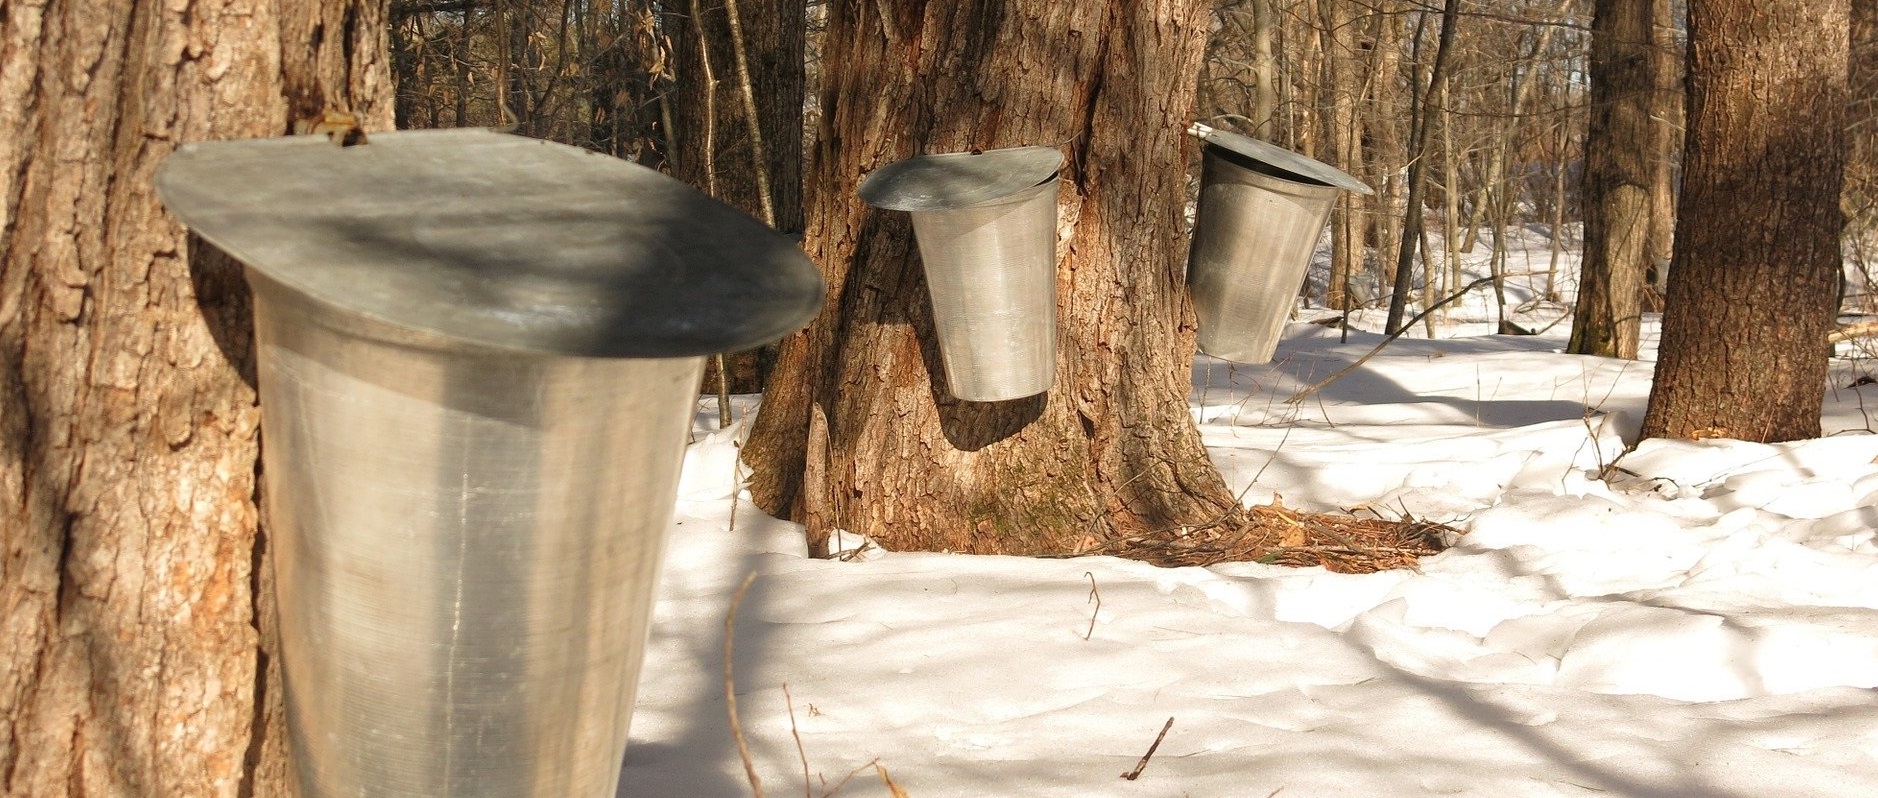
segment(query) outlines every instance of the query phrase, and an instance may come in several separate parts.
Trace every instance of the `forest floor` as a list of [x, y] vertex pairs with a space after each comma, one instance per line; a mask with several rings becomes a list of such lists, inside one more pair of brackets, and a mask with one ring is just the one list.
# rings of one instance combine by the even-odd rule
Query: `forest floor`
[[[864, 540], [843, 539], [844, 559], [807, 559], [800, 530], [741, 504], [732, 519], [736, 446], [758, 397], [738, 397], [738, 423], [716, 430], [715, 408], [700, 404], [619, 795], [721, 798], [751, 795], [727, 717], [722, 662], [730, 598], [747, 574], [756, 573], [735, 625], [735, 685], [743, 731], [767, 796], [891, 796], [870, 764], [878, 761], [911, 798], [1010, 796], [1392, 796], [1746, 798], [1866, 795], [1878, 781], [1878, 440], [1873, 365], [1854, 343], [1841, 344], [1822, 414], [1827, 436], [1795, 443], [1635, 441], [1653, 364], [1563, 355], [1569, 321], [1534, 336], [1493, 336], [1496, 305], [1484, 291], [1438, 321], [1436, 339], [1398, 339], [1362, 367], [1297, 404], [1285, 400], [1377, 346], [1379, 317], [1358, 313], [1349, 332], [1300, 320], [1269, 365], [1198, 359], [1191, 402], [1216, 463], [1247, 504], [1445, 523], [1464, 533], [1415, 566], [1358, 575], [1245, 561], [1172, 569], [1114, 557], [1035, 559], [884, 551]], [[1528, 269], [1509, 301], [1521, 326], [1540, 330], [1564, 313]], [[1530, 239], [1528, 258], [1547, 259], [1543, 238]]]

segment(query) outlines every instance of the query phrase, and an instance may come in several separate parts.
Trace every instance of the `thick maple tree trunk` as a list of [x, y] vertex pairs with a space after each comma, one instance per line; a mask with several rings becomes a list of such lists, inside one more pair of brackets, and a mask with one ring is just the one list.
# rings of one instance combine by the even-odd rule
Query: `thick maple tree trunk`
[[1664, 155], [1657, 136], [1655, 81], [1652, 58], [1652, 3], [1633, 0], [1596, 0], [1590, 51], [1591, 100], [1583, 184], [1584, 248], [1569, 352], [1636, 360], [1639, 348], [1643, 289], [1650, 259], [1654, 183], [1657, 177], [1656, 161]]
[[1840, 277], [1841, 190], [1846, 106], [1848, 3], [1844, 0], [1692, 0], [1689, 6], [1690, 40], [1685, 168], [1659, 361], [1643, 428], [1645, 437], [1722, 437], [1766, 441], [1817, 437], [1828, 363], [1827, 336], [1834, 326]]
[[[1199, 0], [971, 0], [933, 4], [912, 0], [835, 0], [829, 12], [821, 129], [808, 173], [807, 247], [831, 286], [827, 309], [806, 331], [787, 339], [745, 456], [754, 469], [753, 493], [764, 509], [806, 522], [816, 546], [834, 529], [873, 536], [892, 548], [1015, 553], [1074, 550], [1081, 542], [1220, 520], [1238, 506], [1208, 458], [1188, 408], [1193, 321], [1182, 280], [1188, 246], [1183, 213], [1192, 140], [1186, 136], [1207, 27], [1208, 4]], [[926, 286], [907, 215], [865, 207], [855, 190], [868, 171], [912, 155], [1041, 144], [1062, 148], [1068, 157], [1059, 194], [1058, 357], [1054, 385], [1045, 395], [998, 403], [967, 403], [948, 395], [938, 356]]]
[[279, 796], [286, 788], [276, 669], [269, 655], [268, 571], [256, 504], [258, 411], [252, 386], [247, 289], [235, 264], [194, 244], [158, 204], [150, 181], [160, 161], [182, 141], [284, 134], [291, 122], [330, 107], [350, 109], [372, 124], [390, 121], [384, 4], [316, 0], [197, 2], [0, 0], [0, 794], [24, 796]]

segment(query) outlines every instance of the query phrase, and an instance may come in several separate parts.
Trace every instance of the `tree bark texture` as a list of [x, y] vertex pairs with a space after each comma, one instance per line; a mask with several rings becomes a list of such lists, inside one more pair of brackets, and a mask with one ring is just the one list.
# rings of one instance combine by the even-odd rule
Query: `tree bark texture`
[[1635, 360], [1638, 354], [1642, 307], [1640, 299], [1649, 265], [1655, 164], [1662, 155], [1654, 119], [1656, 76], [1652, 68], [1652, 3], [1633, 0], [1596, 0], [1590, 54], [1591, 102], [1583, 183], [1584, 248], [1569, 352]]
[[284, 793], [278, 670], [272, 665], [265, 548], [256, 507], [258, 410], [251, 385], [248, 292], [236, 264], [193, 243], [157, 203], [151, 178], [164, 156], [185, 141], [282, 134], [292, 121], [338, 107], [382, 126], [391, 116], [383, 2], [94, 0], [82, 3], [0, 0], [0, 793], [16, 796], [228, 796]]
[[1841, 188], [1846, 100], [1848, 3], [1844, 0], [1692, 0], [1689, 7], [1690, 55], [1684, 177], [1659, 361], [1643, 428], [1645, 437], [1726, 437], [1765, 442], [1817, 437], [1827, 369], [1826, 337], [1833, 328], [1840, 277]]
[[[1013, 553], [1074, 550], [1081, 542], [1219, 520], [1238, 508], [1206, 454], [1187, 406], [1194, 323], [1184, 287], [1186, 174], [1195, 146], [1183, 132], [1190, 119], [1209, 6], [1198, 0], [964, 0], [950, 4], [900, 0], [837, 0], [831, 5], [822, 97], [824, 125], [809, 171], [807, 248], [830, 283], [829, 306], [807, 331], [787, 339], [745, 458], [754, 466], [753, 494], [763, 509], [807, 522], [814, 547], [835, 529], [872, 536], [891, 548]], [[1054, 385], [1047, 394], [1007, 402], [967, 403], [947, 394], [936, 347], [927, 291], [907, 215], [867, 208], [855, 196], [868, 171], [914, 155], [1022, 145], [1061, 146], [1067, 153], [1058, 204], [1058, 354]]]

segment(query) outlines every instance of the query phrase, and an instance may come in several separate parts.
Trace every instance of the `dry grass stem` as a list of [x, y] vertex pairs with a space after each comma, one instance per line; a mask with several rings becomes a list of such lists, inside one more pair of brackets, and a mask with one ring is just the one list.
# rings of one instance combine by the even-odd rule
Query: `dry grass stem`
[[793, 700], [787, 684], [783, 683], [782, 688], [790, 722], [790, 729], [798, 752], [804, 783], [805, 798], [813, 798], [812, 785], [810, 775], [810, 769], [802, 739], [798, 729], [793, 708]]
[[723, 677], [729, 723], [735, 743], [751, 787], [754, 798], [764, 798], [764, 793], [739, 718], [734, 679], [734, 664], [733, 653], [735, 620], [742, 601], [756, 578], [755, 572], [750, 572], [744, 579], [733, 595], [724, 623]]
[[887, 770], [877, 762], [873, 765], [882, 782], [889, 790], [892, 798], [910, 798], [909, 794], [892, 780]]

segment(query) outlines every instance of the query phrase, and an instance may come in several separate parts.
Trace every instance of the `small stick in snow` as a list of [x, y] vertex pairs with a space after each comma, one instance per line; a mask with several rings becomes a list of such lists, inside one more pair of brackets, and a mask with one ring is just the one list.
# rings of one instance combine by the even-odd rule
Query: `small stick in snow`
[[887, 770], [876, 761], [874, 767], [880, 779], [890, 792], [892, 798], [910, 798], [910, 794], [892, 780]]
[[1101, 601], [1095, 578], [1091, 572], [1086, 571], [1085, 574], [1091, 582], [1090, 598], [1086, 603], [1092, 600], [1095, 604], [1084, 639], [1087, 641], [1091, 639], [1094, 627], [1101, 608]]
[[804, 781], [805, 798], [813, 798], [812, 784], [810, 778], [810, 770], [804, 747], [799, 733], [793, 708], [793, 701], [787, 683], [783, 683], [782, 688], [790, 721], [790, 726], [801, 764]]
[[759, 776], [755, 770], [753, 759], [739, 720], [733, 674], [733, 648], [735, 620], [742, 601], [757, 575], [753, 570], [747, 575], [733, 595], [724, 623], [725, 634], [723, 671], [729, 721], [732, 733], [752, 790], [754, 798], [764, 798]]
[[1132, 781], [1137, 779], [1144, 770], [1150, 759], [1155, 752], [1174, 723], [1175, 718], [1170, 716], [1148, 750], [1137, 764], [1133, 770], [1120, 774], [1120, 778]]
[[1297, 404], [1349, 373], [1360, 367], [1389, 344], [1411, 329], [1413, 325], [1429, 314], [1477, 288], [1493, 282], [1494, 277], [1484, 277], [1474, 281], [1455, 293], [1437, 302], [1411, 319], [1395, 332], [1388, 336], [1370, 351], [1348, 365], [1319, 382], [1298, 391], [1284, 402], [1288, 404]]

